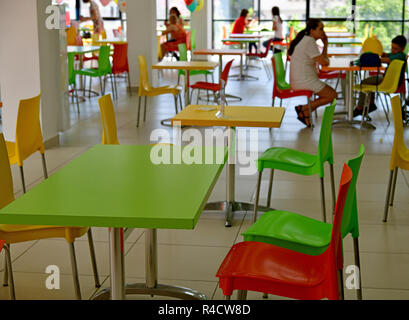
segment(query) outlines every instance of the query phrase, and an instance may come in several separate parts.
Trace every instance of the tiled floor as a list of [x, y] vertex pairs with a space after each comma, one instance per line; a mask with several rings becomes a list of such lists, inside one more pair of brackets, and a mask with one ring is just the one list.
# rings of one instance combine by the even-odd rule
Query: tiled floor
[[[385, 193], [388, 176], [388, 167], [394, 132], [393, 126], [388, 126], [381, 109], [373, 114], [373, 122], [378, 126], [375, 131], [356, 128], [333, 127], [333, 140], [335, 156], [335, 177], [338, 184], [343, 163], [357, 154], [361, 142], [367, 147], [357, 186], [360, 224], [360, 244], [363, 292], [364, 299], [409, 299], [409, 231], [409, 172], [399, 173], [395, 203], [387, 223], [382, 222]], [[236, 213], [232, 228], [224, 228], [224, 216], [214, 213], [203, 213], [194, 231], [174, 230], [158, 230], [159, 272], [159, 282], [193, 288], [204, 293], [211, 299], [221, 299], [222, 295], [215, 274], [222, 260], [232, 245], [242, 240], [241, 233], [251, 224], [251, 212]], [[12, 245], [12, 255], [17, 299], [75, 299], [71, 275], [68, 247], [64, 240], [52, 239]], [[48, 149], [46, 154], [49, 173], [53, 174], [82, 153], [101, 141], [101, 128], [97, 97], [80, 104], [81, 114], [77, 114], [74, 104], [71, 112], [72, 128], [61, 134], [59, 147]], [[127, 95], [125, 80], [120, 85], [120, 97], [116, 104], [116, 113], [119, 139], [122, 144], [149, 144], [152, 129], [162, 128], [171, 132], [170, 128], [161, 127], [160, 120], [173, 115], [173, 100], [171, 95], [149, 99], [147, 121], [136, 128], [137, 97]], [[282, 172], [276, 172], [272, 203], [275, 208], [290, 210], [321, 220], [319, 184], [318, 177], [305, 177]], [[297, 121], [293, 107], [304, 101], [293, 98], [282, 103], [287, 109], [281, 129], [258, 129], [258, 152], [272, 146], [286, 146], [313, 153], [317, 148], [322, 110], [318, 111], [317, 127], [313, 130], [307, 129]], [[244, 97], [243, 101], [235, 105], [271, 106], [272, 81], [267, 79], [263, 70], [250, 70], [261, 78], [257, 81], [229, 81], [227, 92]], [[126, 282], [142, 282], [144, 278], [144, 243], [143, 230], [135, 230], [126, 242]], [[82, 296], [89, 300], [97, 291], [94, 287], [87, 240], [83, 237], [76, 244]], [[93, 232], [102, 287], [109, 287], [109, 258], [107, 230], [94, 228]], [[251, 202], [255, 189], [257, 175], [245, 176], [236, 173], [236, 199]], [[26, 181], [30, 190], [43, 180], [40, 156], [35, 154], [25, 162]], [[46, 278], [50, 275], [45, 272], [47, 265], [58, 265], [61, 272], [60, 290], [48, 290], [45, 286]], [[214, 189], [210, 200], [225, 200], [225, 173], [223, 173]], [[346, 265], [353, 264], [353, 251], [351, 238], [344, 241]], [[17, 167], [12, 167], [16, 197], [21, 195], [21, 185]], [[176, 72], [164, 71], [161, 75], [161, 84], [176, 82]], [[330, 186], [326, 183], [327, 208], [331, 208]], [[0, 286], [0, 299], [8, 299], [8, 289]], [[356, 299], [354, 290], [346, 290], [346, 299]], [[248, 299], [262, 299], [262, 294], [249, 293]], [[149, 296], [129, 296], [128, 299], [153, 299]], [[1, 277], [5, 258], [1, 254], [0, 261]], [[266, 188], [262, 188], [261, 199], [266, 200]], [[343, 110], [342, 101], [336, 109]], [[269, 299], [281, 299], [270, 295]], [[244, 151], [239, 144], [239, 151]]]

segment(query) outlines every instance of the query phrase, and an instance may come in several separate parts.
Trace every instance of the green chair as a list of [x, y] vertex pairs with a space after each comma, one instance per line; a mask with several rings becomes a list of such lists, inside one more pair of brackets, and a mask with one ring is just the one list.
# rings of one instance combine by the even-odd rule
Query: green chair
[[[332, 225], [294, 213], [285, 211], [270, 211], [265, 213], [249, 228], [243, 233], [244, 241], [251, 241], [264, 242], [306, 254], [311, 255], [319, 255], [326, 251], [330, 243], [331, 239]], [[341, 237], [344, 238], [350, 233], [354, 241], [355, 264], [359, 269], [359, 279], [361, 279], [360, 269], [359, 248], [358, 242], [359, 232], [357, 203], [356, 188], [356, 184], [358, 175], [365, 149], [362, 144], [358, 156], [348, 161], [348, 166], [352, 169], [353, 177], [349, 189], [344, 207], [341, 228]], [[358, 299], [362, 299], [361, 284], [359, 280], [359, 288], [357, 292]]]
[[[188, 61], [187, 46], [183, 43], [178, 45], [179, 53], [179, 61]], [[192, 70], [189, 72], [190, 76], [200, 75], [204, 75], [206, 80], [206, 82], [208, 82], [207, 78], [208, 74], [212, 76], [212, 82], [214, 82], [213, 73], [212, 71], [204, 70]], [[185, 76], [185, 70], [178, 70], [178, 84], [179, 86], [181, 76]]]
[[76, 85], [76, 75], [77, 75], [76, 71], [74, 67], [75, 53], [68, 53], [68, 85], [73, 87], [72, 88], [72, 101], [73, 103], [75, 98], [76, 102], [78, 115], [80, 113], [79, 106], [79, 100]]
[[317, 153], [316, 155], [311, 154], [291, 149], [280, 147], [274, 147], [265, 151], [261, 157], [257, 159], [259, 173], [255, 201], [253, 222], [257, 220], [257, 212], [258, 208], [262, 173], [265, 168], [271, 169], [267, 202], [267, 207], [270, 207], [271, 196], [273, 181], [274, 169], [281, 170], [307, 176], [309, 176], [317, 174], [320, 178], [323, 221], [326, 222], [325, 198], [324, 181], [324, 164], [327, 160], [330, 166], [332, 193], [333, 213], [335, 208], [335, 193], [333, 165], [332, 130], [332, 124], [333, 116], [336, 104], [335, 98], [333, 103], [325, 109], [322, 121]]
[[196, 48], [196, 31], [195, 29], [191, 29], [191, 51], [193, 55], [193, 50], [197, 49]]
[[[91, 94], [92, 78], [99, 78], [101, 90], [101, 94], [104, 95], [105, 93], [105, 86], [106, 76], [110, 76], [111, 79], [112, 91], [115, 96], [114, 83], [112, 74], [112, 70], [110, 60], [110, 46], [101, 46], [99, 51], [98, 64], [98, 68], [85, 68], [77, 71], [76, 73], [83, 76], [90, 76], [89, 98]], [[102, 78], [104, 76], [104, 83], [103, 85]]]

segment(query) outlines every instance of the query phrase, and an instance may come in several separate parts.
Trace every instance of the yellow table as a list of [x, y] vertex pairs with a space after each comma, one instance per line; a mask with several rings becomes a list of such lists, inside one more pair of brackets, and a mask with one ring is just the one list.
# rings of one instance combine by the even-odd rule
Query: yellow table
[[[233, 217], [235, 211], [242, 211], [253, 210], [253, 204], [235, 201], [235, 161], [231, 161], [235, 148], [236, 141], [235, 134], [236, 127], [257, 127], [280, 128], [285, 112], [285, 108], [274, 107], [238, 106], [225, 106], [225, 118], [219, 118], [215, 115], [221, 106], [190, 105], [175, 116], [171, 120], [172, 125], [189, 126], [221, 126], [226, 127], [229, 131], [228, 139], [229, 153], [229, 161], [227, 173], [227, 200], [222, 202], [210, 203], [206, 205], [205, 210], [213, 210], [224, 211], [226, 215], [226, 227], [230, 227]], [[259, 207], [259, 211], [268, 211], [272, 208], [263, 207]], [[203, 111], [210, 108], [210, 111]]]
[[152, 69], [166, 69], [185, 70], [185, 104], [186, 106], [190, 103], [189, 100], [190, 70], [212, 70], [216, 68], [219, 64], [217, 62], [199, 61], [176, 61], [178, 62], [170, 61], [163, 61], [152, 66]]

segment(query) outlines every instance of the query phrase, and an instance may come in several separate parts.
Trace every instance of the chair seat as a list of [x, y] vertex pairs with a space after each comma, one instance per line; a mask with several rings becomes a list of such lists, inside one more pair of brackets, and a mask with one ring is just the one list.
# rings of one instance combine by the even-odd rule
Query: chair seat
[[17, 161], [17, 159], [15, 151], [15, 146], [16, 146], [15, 142], [6, 141], [6, 146], [9, 159], [10, 165], [12, 165], [16, 163]]
[[318, 73], [318, 77], [321, 79], [336, 79], [340, 76], [341, 79], [345, 79], [346, 78], [346, 74], [344, 73], [339, 74], [339, 72], [327, 72], [321, 71]]
[[0, 224], [0, 239], [4, 240], [9, 244], [30, 241], [49, 238], [63, 238], [67, 240], [67, 242], [72, 243], [75, 239], [80, 237], [84, 235], [89, 229], [89, 227], [69, 227], [47, 226], [21, 225], [16, 225]]
[[198, 89], [214, 91], [215, 92], [220, 91], [220, 84], [218, 83], [214, 83], [199, 81], [201, 82], [197, 82], [189, 87], [193, 88], [191, 89]]
[[313, 92], [308, 90], [301, 90], [285, 89], [281, 89], [277, 87], [277, 96], [280, 98], [288, 98], [302, 96], [307, 96], [309, 99], [313, 94]]
[[84, 69], [76, 70], [76, 73], [80, 75], [95, 77], [103, 76], [104, 74], [101, 73], [97, 70], [99, 69], [90, 68], [86, 68]]
[[[209, 75], [213, 74], [213, 71], [205, 70], [190, 70], [189, 73], [190, 76], [201, 75]], [[179, 75], [185, 75], [185, 70], [178, 70]]]
[[284, 171], [297, 172], [301, 174], [313, 174], [307, 171], [313, 168], [317, 161], [317, 156], [313, 155], [300, 151], [287, 148], [278, 147], [274, 148], [267, 149], [258, 159], [259, 167], [279, 169]]
[[366, 93], [373, 92], [377, 92], [375, 91], [392, 94], [396, 92], [394, 92], [387, 90], [382, 90], [382, 86], [381, 88], [380, 85], [376, 86], [377, 85], [364, 85], [364, 83], [361, 87], [361, 85], [355, 85], [353, 86], [353, 90], [360, 91]]
[[274, 293], [274, 290], [270, 290], [264, 291], [268, 286], [274, 288], [274, 284], [288, 284], [300, 287], [313, 287], [317, 286], [323, 282], [328, 267], [323, 262], [323, 255], [317, 256], [313, 256], [300, 253], [266, 243], [249, 241], [245, 241], [234, 245], [229, 252], [222, 263], [217, 273], [217, 277], [219, 277], [221, 282], [223, 277], [230, 277], [235, 278], [235, 282], [240, 278], [246, 282], [259, 281], [264, 283], [263, 292], [270, 293]]
[[262, 53], [247, 53], [246, 56], [249, 57], [257, 57], [262, 58], [266, 57], [266, 54]]
[[182, 91], [182, 87], [180, 86], [164, 86], [162, 87], [152, 88], [149, 90], [143, 90], [143, 96], [155, 96], [164, 94], [168, 94], [177, 95]]
[[321, 255], [328, 247], [331, 240], [332, 225], [295, 213], [284, 211], [271, 211], [265, 213], [249, 228], [243, 233], [244, 241], [254, 241], [267, 243], [306, 254], [313, 255]]

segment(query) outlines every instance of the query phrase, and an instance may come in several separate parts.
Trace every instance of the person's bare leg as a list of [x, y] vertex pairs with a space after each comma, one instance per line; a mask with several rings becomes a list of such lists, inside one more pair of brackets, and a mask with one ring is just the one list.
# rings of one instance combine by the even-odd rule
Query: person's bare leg
[[[337, 94], [335, 90], [331, 87], [327, 85], [322, 89], [322, 90], [315, 94], [319, 96], [319, 98], [311, 102], [311, 111], [313, 111], [319, 107], [320, 106], [332, 103], [333, 100], [337, 98]], [[307, 125], [311, 124], [310, 123], [309, 119], [310, 115], [309, 113], [308, 104], [302, 106], [302, 113], [304, 114]]]

